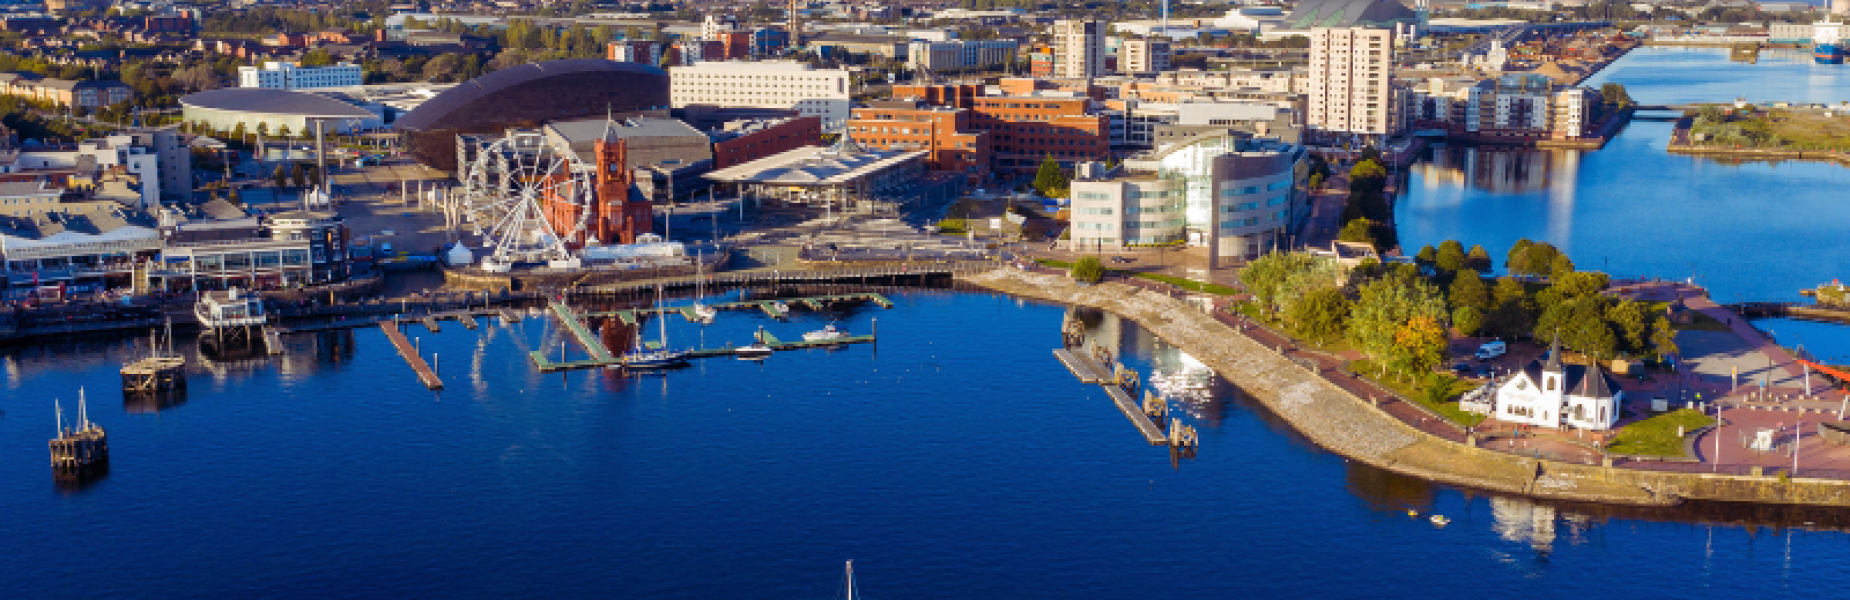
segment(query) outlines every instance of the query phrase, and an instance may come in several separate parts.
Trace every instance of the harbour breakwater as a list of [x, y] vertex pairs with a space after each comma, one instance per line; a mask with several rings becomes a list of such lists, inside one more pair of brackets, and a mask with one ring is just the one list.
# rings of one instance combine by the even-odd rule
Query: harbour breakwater
[[960, 282], [1011, 295], [1109, 311], [1134, 322], [1208, 365], [1317, 445], [1346, 458], [1392, 472], [1452, 485], [1546, 499], [1637, 505], [1669, 506], [1691, 500], [1832, 506], [1850, 506], [1850, 480], [1727, 475], [1586, 465], [1513, 455], [1446, 440], [1413, 427], [1266, 346], [1247, 337], [1197, 307], [1168, 295], [1120, 283], [1080, 286], [1067, 277], [1001, 268], [975, 274], [959, 275]]

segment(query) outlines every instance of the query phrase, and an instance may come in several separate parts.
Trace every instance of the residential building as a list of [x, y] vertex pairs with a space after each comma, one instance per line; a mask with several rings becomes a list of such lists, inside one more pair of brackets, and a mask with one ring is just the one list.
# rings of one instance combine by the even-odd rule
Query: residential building
[[265, 62], [262, 67], [248, 66], [239, 67], [239, 77], [240, 87], [292, 90], [332, 87], [357, 86], [364, 84], [361, 66], [345, 63], [321, 67], [300, 67], [293, 63], [281, 62]]
[[1307, 125], [1314, 130], [1354, 136], [1377, 137], [1393, 135], [1400, 130], [1400, 112], [1396, 102], [1399, 92], [1393, 84], [1393, 30], [1357, 27], [1321, 28], [1312, 29], [1311, 35]]
[[79, 171], [81, 175], [96, 177], [102, 172], [117, 169], [138, 179], [140, 186], [139, 209], [150, 210], [163, 203], [188, 200], [193, 186], [190, 148], [180, 140], [181, 134], [173, 127], [129, 130], [101, 138], [90, 139], [68, 145], [39, 145], [20, 149], [10, 164], [0, 163], [0, 173], [14, 173], [54, 169]]
[[32, 101], [77, 109], [94, 110], [134, 100], [134, 89], [119, 81], [87, 80], [83, 81], [41, 77], [29, 72], [0, 72], [0, 93]]
[[1308, 213], [1307, 193], [1303, 183], [1308, 172], [1308, 153], [1303, 146], [1234, 132], [1205, 132], [1190, 139], [1126, 159], [1123, 170], [1088, 177], [1099, 169], [1082, 168], [1072, 184], [1070, 248], [1075, 251], [1119, 249], [1127, 246], [1178, 243], [1208, 248], [1210, 257], [1250, 259], [1269, 249], [1288, 246], [1287, 236]]
[[1092, 78], [1105, 74], [1105, 33], [1103, 25], [1095, 19], [1059, 20], [1054, 23], [1052, 32], [1054, 76], [1064, 78]]
[[607, 46], [607, 59], [612, 61], [656, 65], [665, 64], [663, 53], [670, 49], [669, 45], [660, 42], [645, 40], [623, 40], [610, 42]]
[[793, 108], [803, 115], [821, 117], [825, 131], [838, 131], [850, 116], [849, 73], [843, 69], [815, 69], [805, 63], [790, 61], [764, 61], [760, 62], [709, 62], [669, 68], [672, 106], [677, 109], [697, 105], [726, 107]]
[[22, 218], [62, 211], [61, 204], [66, 190], [51, 186], [41, 179], [30, 181], [10, 181], [0, 182], [0, 216]]
[[1540, 139], [1571, 139], [1593, 136], [1603, 117], [1603, 100], [1596, 91], [1588, 88], [1558, 85], [1545, 76], [1523, 73], [1514, 73], [1491, 79], [1477, 80], [1462, 77], [1432, 78], [1409, 90], [1406, 119], [1410, 126], [1425, 130], [1442, 130], [1455, 139], [1494, 142], [1522, 142]]
[[981, 185], [993, 164], [989, 133], [974, 130], [971, 121], [974, 114], [970, 109], [931, 105], [921, 100], [872, 101], [865, 107], [856, 108], [845, 132], [861, 147], [893, 151], [926, 151], [925, 164], [931, 171], [956, 173], [970, 186]]
[[1170, 70], [1171, 42], [1166, 39], [1144, 38], [1142, 39], [1126, 39], [1119, 45], [1119, 68], [1122, 72], [1135, 74], [1158, 73]]
[[935, 72], [944, 72], [993, 69], [1006, 66], [1014, 62], [1019, 43], [1014, 40], [976, 40], [972, 41], [958, 40], [938, 42], [916, 40], [909, 43], [907, 54], [908, 65], [914, 69], [925, 69]]

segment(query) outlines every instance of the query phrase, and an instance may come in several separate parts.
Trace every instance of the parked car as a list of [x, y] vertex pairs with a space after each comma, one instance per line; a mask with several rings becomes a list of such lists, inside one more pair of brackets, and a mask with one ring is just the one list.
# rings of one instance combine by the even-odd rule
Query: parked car
[[1451, 369], [1454, 373], [1460, 376], [1469, 376], [1473, 370], [1471, 365], [1462, 362], [1453, 365]]
[[1499, 340], [1483, 344], [1475, 353], [1475, 357], [1480, 360], [1487, 360], [1499, 357], [1503, 355], [1507, 352], [1507, 344], [1503, 341]]

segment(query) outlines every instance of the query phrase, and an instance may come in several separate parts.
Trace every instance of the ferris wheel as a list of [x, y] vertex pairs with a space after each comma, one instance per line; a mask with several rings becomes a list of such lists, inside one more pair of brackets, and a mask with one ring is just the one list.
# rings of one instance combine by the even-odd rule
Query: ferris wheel
[[477, 234], [486, 253], [480, 264], [489, 271], [507, 271], [516, 263], [545, 262], [554, 267], [575, 267], [578, 263], [567, 244], [585, 233], [595, 201], [590, 169], [580, 164], [574, 154], [556, 149], [538, 133], [522, 132], [480, 146], [463, 171], [462, 220]]

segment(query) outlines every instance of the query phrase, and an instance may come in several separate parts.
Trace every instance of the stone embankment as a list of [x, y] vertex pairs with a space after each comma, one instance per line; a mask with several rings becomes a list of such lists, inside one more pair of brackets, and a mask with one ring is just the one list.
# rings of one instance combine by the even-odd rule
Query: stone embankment
[[1850, 506], [1850, 482], [1818, 479], [1735, 476], [1594, 466], [1528, 458], [1453, 442], [1422, 432], [1229, 327], [1195, 307], [1164, 294], [1117, 283], [1080, 287], [1065, 276], [1030, 273], [1008, 267], [959, 278], [966, 283], [1013, 295], [1106, 310], [1129, 319], [1204, 362], [1267, 407], [1316, 444], [1332, 452], [1386, 470], [1444, 483], [1541, 498], [1639, 505], [1673, 505], [1689, 499]]

